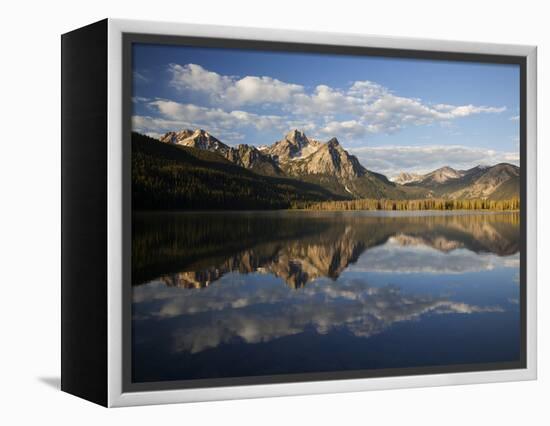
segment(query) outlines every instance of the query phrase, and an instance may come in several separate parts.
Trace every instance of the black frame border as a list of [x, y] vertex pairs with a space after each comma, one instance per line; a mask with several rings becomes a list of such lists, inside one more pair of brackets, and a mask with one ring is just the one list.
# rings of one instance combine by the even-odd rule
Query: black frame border
[[108, 406], [108, 254], [107, 203], [108, 193], [108, 110], [108, 20], [104, 19], [61, 35], [61, 204], [61, 371], [61, 390], [103, 406]]
[[[133, 33], [122, 33], [122, 144], [122, 185], [122, 214], [122, 243], [123, 247], [122, 260], [123, 287], [122, 292], [122, 329], [123, 333], [122, 352], [122, 392], [154, 391], [275, 384], [390, 377], [493, 371], [527, 368], [527, 169], [527, 56], [521, 56], [407, 49], [358, 46], [349, 46], [277, 41], [164, 35]], [[520, 72], [520, 211], [520, 361], [497, 363], [461, 364], [434, 366], [356, 370], [276, 375], [265, 375], [208, 379], [179, 380], [132, 383], [132, 355], [131, 258], [132, 236], [131, 163], [132, 95], [132, 44], [169, 45], [187, 47], [201, 47], [322, 54], [344, 56], [360, 56], [497, 64], [519, 65]]]

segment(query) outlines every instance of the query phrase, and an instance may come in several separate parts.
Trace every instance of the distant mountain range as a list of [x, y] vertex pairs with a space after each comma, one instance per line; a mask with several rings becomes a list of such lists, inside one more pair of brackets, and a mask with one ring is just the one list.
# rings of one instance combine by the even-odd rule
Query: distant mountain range
[[[182, 184], [187, 187], [187, 192], [201, 198], [200, 191], [223, 193], [227, 196], [233, 195], [241, 199], [251, 197], [257, 200], [262, 199], [260, 208], [265, 208], [265, 203], [274, 205], [310, 200], [344, 200], [365, 198], [380, 199], [414, 199], [431, 198], [464, 199], [485, 198], [494, 200], [507, 199], [519, 196], [519, 167], [505, 163], [492, 166], [478, 166], [468, 170], [456, 170], [447, 166], [423, 175], [403, 172], [391, 180], [385, 176], [365, 168], [356, 157], [344, 149], [335, 137], [325, 142], [310, 138], [302, 131], [295, 129], [273, 144], [256, 147], [252, 145], [242, 144], [235, 147], [229, 146], [203, 129], [186, 129], [167, 133], [157, 140], [134, 133], [133, 149], [137, 156], [141, 153], [147, 156], [149, 160], [138, 163], [141, 169], [134, 177], [152, 187], [147, 190], [165, 192], [179, 173]], [[168, 161], [172, 170], [171, 177], [164, 175]], [[148, 144], [144, 145], [145, 140], [159, 144], [154, 149]], [[190, 201], [181, 190], [181, 203]], [[214, 169], [224, 176], [212, 175]], [[205, 182], [205, 172], [210, 182]]]
[[448, 166], [440, 168], [424, 175], [407, 173], [401, 173], [393, 179], [394, 182], [404, 186], [424, 188], [428, 191], [428, 195], [454, 199], [469, 199], [476, 198], [505, 199], [519, 196], [519, 167], [505, 163], [501, 163], [494, 166], [479, 166], [466, 170], [456, 170]]

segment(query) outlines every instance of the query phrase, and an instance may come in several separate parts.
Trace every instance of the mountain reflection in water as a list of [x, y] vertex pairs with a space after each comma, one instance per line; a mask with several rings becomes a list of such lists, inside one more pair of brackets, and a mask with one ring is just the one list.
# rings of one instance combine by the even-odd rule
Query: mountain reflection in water
[[[422, 214], [402, 215], [362, 212], [221, 212], [217, 213], [175, 213], [135, 214], [133, 219], [132, 275], [133, 287], [133, 380], [138, 381], [166, 380], [429, 365], [514, 361], [519, 355], [519, 215], [514, 213], [492, 214]], [[306, 343], [318, 347], [317, 352], [304, 354], [299, 348]]]
[[392, 240], [404, 246], [428, 246], [443, 252], [464, 248], [476, 253], [490, 252], [502, 257], [519, 251], [519, 214], [478, 214], [422, 216], [378, 216], [354, 214], [289, 212], [275, 213], [254, 212], [242, 214], [237, 213], [136, 215], [134, 220], [133, 259], [134, 285], [160, 277], [167, 285], [189, 288], [207, 286], [230, 271], [270, 273], [281, 278], [291, 287], [298, 288], [320, 277], [338, 278], [339, 274], [367, 250]]

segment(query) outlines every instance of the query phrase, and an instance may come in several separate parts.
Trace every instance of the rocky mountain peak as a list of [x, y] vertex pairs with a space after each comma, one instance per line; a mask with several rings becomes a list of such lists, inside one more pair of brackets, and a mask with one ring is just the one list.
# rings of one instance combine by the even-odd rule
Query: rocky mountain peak
[[467, 173], [472, 172], [480, 171], [485, 170], [486, 170], [491, 167], [487, 165], [476, 165], [476, 166], [470, 169], [466, 170]]
[[229, 146], [226, 145], [203, 129], [198, 129], [192, 130], [188, 129], [184, 129], [177, 132], [169, 132], [162, 136], [159, 141], [163, 142], [196, 148], [224, 154], [230, 150]]
[[519, 167], [511, 164], [505, 163], [499, 163], [492, 167], [487, 168], [484, 174], [484, 178], [489, 179], [494, 179], [498, 181], [506, 180], [511, 177], [519, 177]]
[[286, 163], [283, 169], [292, 176], [317, 175], [326, 175], [348, 180], [362, 176], [366, 173], [366, 169], [361, 165], [355, 156], [351, 155], [341, 146], [336, 138], [332, 138], [327, 142], [319, 146], [314, 153], [306, 157]]
[[506, 163], [500, 163], [496, 165], [482, 169], [477, 173], [472, 175], [476, 178], [468, 186], [450, 194], [450, 198], [487, 198], [497, 191], [502, 185], [506, 184], [513, 188], [513, 193], [519, 194], [519, 167]]
[[403, 185], [412, 183], [420, 181], [423, 177], [421, 174], [405, 172], [401, 172], [391, 180], [394, 182]]
[[321, 145], [321, 143], [313, 139], [308, 138], [304, 132], [296, 129], [294, 129], [285, 135], [285, 137], [281, 140], [276, 142], [264, 151], [280, 164], [293, 160], [306, 157], [314, 153]]
[[464, 174], [448, 166], [444, 166], [424, 176], [423, 181], [427, 181], [435, 183], [440, 184], [444, 183], [451, 179], [457, 179], [463, 176]]
[[467, 177], [472, 179], [489, 170], [491, 166], [478, 165], [466, 170], [457, 170], [449, 166], [445, 166], [437, 169], [429, 173], [423, 174], [404, 172], [400, 173], [391, 180], [394, 182], [402, 185], [421, 184], [435, 186], [439, 186], [447, 183], [447, 182]]
[[194, 130], [188, 129], [182, 129], [184, 130], [176, 131], [172, 131], [168, 132], [160, 138], [161, 143], [162, 142], [176, 144], [190, 137], [194, 134]]
[[236, 147], [231, 147], [223, 143], [204, 129], [197, 129], [193, 130], [185, 129], [178, 132], [169, 132], [160, 138], [161, 142], [169, 143], [214, 152], [220, 155], [231, 162], [244, 168], [252, 170], [260, 174], [269, 175], [280, 175], [282, 172], [276, 163], [270, 156], [263, 153], [254, 146], [245, 144], [241, 144]]
[[336, 148], [340, 147], [339, 140], [338, 142], [337, 138], [333, 137], [327, 143], [328, 146], [331, 147]]
[[280, 176], [316, 185], [341, 197], [406, 199], [412, 197], [425, 198], [472, 199], [488, 198], [495, 199], [510, 199], [518, 196], [520, 183], [519, 167], [505, 163], [489, 166], [479, 165], [466, 170], [445, 166], [423, 175], [413, 173], [403, 172], [394, 177], [391, 182], [383, 175], [369, 170], [361, 165], [358, 158], [348, 152], [335, 137], [324, 143], [307, 137], [303, 131], [295, 129], [289, 132], [280, 140], [269, 146], [259, 146], [243, 144], [232, 146], [226, 145], [203, 129], [184, 129], [170, 132], [158, 139], [162, 142], [215, 152], [230, 162], [261, 175]]
[[299, 143], [297, 144], [307, 143], [308, 140], [304, 132], [297, 129], [293, 129], [285, 135], [285, 139], [289, 141]]

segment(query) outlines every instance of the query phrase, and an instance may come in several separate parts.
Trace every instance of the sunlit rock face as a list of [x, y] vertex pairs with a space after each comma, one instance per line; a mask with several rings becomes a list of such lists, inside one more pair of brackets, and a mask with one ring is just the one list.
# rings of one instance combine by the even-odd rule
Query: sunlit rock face
[[396, 184], [430, 189], [429, 195], [453, 199], [492, 199], [496, 200], [510, 198], [519, 197], [519, 167], [505, 162], [491, 166], [477, 166], [467, 170], [457, 170], [446, 166], [425, 174], [420, 174], [405, 172], [400, 173], [392, 179]]
[[453, 179], [457, 179], [464, 176], [464, 172], [456, 170], [450, 167], [446, 166], [435, 170], [423, 176], [420, 182], [427, 184], [441, 184]]
[[302, 159], [289, 162], [282, 165], [286, 173], [292, 176], [313, 175], [325, 175], [334, 176], [342, 179], [351, 180], [362, 176], [366, 173], [366, 169], [361, 165], [355, 156], [351, 155], [341, 146], [336, 138], [333, 138], [322, 145], [312, 154]]
[[162, 142], [213, 152], [217, 153], [229, 161], [237, 165], [264, 175], [280, 175], [282, 172], [275, 161], [268, 155], [263, 153], [255, 147], [247, 144], [240, 144], [235, 147], [231, 147], [225, 144], [205, 130], [201, 129], [192, 130], [187, 129], [176, 132], [168, 132], [159, 139]]
[[195, 148], [219, 153], [224, 156], [230, 152], [231, 148], [213, 136], [208, 132], [202, 129], [191, 130], [189, 129], [185, 129], [177, 132], [172, 131], [167, 133], [160, 138], [161, 143], [162, 142]]
[[265, 152], [269, 154], [273, 158], [280, 164], [282, 164], [292, 160], [304, 158], [314, 153], [322, 144], [320, 141], [307, 137], [305, 132], [295, 129], [285, 135], [281, 140], [274, 143], [270, 146], [265, 148]]
[[355, 198], [396, 199], [410, 199], [413, 192], [417, 198], [440, 198], [460, 200], [482, 199], [501, 200], [519, 198], [519, 167], [511, 164], [503, 163], [490, 166], [477, 166], [467, 170], [457, 170], [447, 165], [423, 175], [406, 171], [400, 173], [390, 181], [384, 175], [366, 169], [357, 158], [342, 147], [336, 137], [324, 142], [309, 137], [301, 130], [293, 129], [280, 140], [270, 145], [257, 145], [242, 144], [235, 146], [227, 145], [204, 129], [184, 129], [168, 132], [159, 138], [160, 142], [214, 152], [236, 165], [262, 175], [285, 177], [313, 183], [329, 189], [334, 196]]
[[[499, 189], [500, 186], [510, 181], [519, 181], [519, 167], [510, 164], [502, 163], [492, 167], [484, 168], [477, 178], [473, 180], [468, 186], [451, 193], [449, 197], [458, 199], [461, 198], [465, 199], [470, 198], [484, 198], [489, 197]], [[516, 196], [519, 196], [519, 184], [518, 188]]]
[[423, 175], [415, 173], [403, 172], [401, 172], [396, 176], [392, 178], [393, 183], [394, 182], [402, 185], [409, 184], [421, 181], [423, 177]]

